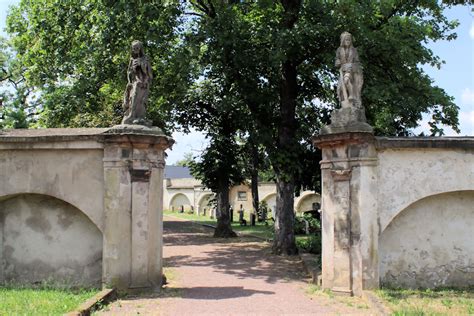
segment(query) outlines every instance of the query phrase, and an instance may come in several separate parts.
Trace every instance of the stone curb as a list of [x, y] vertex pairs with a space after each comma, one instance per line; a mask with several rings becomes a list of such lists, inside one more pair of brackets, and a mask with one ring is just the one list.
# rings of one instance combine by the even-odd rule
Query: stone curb
[[117, 293], [115, 289], [104, 289], [94, 296], [83, 303], [75, 310], [71, 312], [65, 314], [65, 316], [90, 316], [93, 311], [97, 310], [100, 304], [106, 304], [117, 298]]
[[364, 289], [362, 296], [369, 304], [371, 308], [377, 312], [377, 315], [390, 315], [392, 314], [391, 310], [387, 307], [379, 297], [371, 291], [365, 290]]
[[299, 256], [303, 264], [303, 266], [307, 273], [311, 276], [312, 280], [312, 283], [321, 286], [321, 280], [322, 282], [321, 275], [321, 270], [317, 267], [314, 266], [313, 261], [316, 256], [312, 254], [303, 252], [300, 248], [298, 248], [299, 254]]

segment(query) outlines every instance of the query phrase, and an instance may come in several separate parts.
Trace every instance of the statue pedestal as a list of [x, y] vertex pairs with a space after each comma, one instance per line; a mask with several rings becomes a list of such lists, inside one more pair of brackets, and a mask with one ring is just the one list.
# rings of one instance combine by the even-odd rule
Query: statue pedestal
[[343, 295], [354, 295], [361, 296], [364, 290], [378, 288], [378, 277], [377, 236], [377, 214], [374, 210], [377, 203], [376, 197], [377, 187], [376, 177], [378, 160], [375, 148], [375, 139], [372, 133], [366, 132], [342, 132], [344, 133], [320, 135], [313, 138], [313, 143], [322, 150], [321, 172], [322, 188], [322, 287]]
[[105, 132], [104, 143], [104, 156], [103, 160], [105, 189], [104, 206], [105, 224], [103, 266], [103, 281], [105, 285], [127, 290], [136, 289], [153, 289], [157, 290], [161, 287], [162, 279], [162, 217], [163, 173], [165, 162], [165, 155], [164, 150], [172, 146], [173, 140], [165, 135], [160, 128], [137, 125], [117, 125]]
[[330, 134], [334, 134], [348, 132], [358, 132], [373, 133], [373, 128], [368, 124], [366, 122], [365, 109], [357, 107], [350, 106], [352, 107], [343, 107], [343, 108], [334, 110], [331, 116], [331, 124], [322, 128], [320, 135]]
[[376, 192], [376, 181], [377, 159], [373, 129], [366, 121], [365, 112], [362, 107], [342, 105], [342, 108], [334, 111], [331, 117], [331, 124], [322, 128], [320, 135], [313, 138], [313, 143], [322, 150], [322, 161], [320, 162], [322, 174], [322, 284], [323, 288], [345, 295], [362, 295], [363, 290], [378, 287], [378, 259], [373, 250], [378, 246], [368, 242], [377, 224], [377, 214], [370, 211], [376, 203], [375, 195], [370, 192]]

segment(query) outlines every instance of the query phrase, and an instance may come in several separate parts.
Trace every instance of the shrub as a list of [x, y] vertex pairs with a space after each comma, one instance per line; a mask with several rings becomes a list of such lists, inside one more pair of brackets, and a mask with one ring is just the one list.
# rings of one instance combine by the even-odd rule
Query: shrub
[[264, 222], [267, 220], [268, 210], [268, 203], [267, 205], [266, 201], [262, 201], [259, 203], [259, 207], [257, 213], [257, 221], [260, 222]]
[[306, 222], [308, 222], [309, 226], [309, 234], [313, 234], [320, 231], [320, 223], [318, 219], [314, 218], [310, 215], [306, 214], [302, 216], [295, 216], [294, 228], [295, 234], [306, 234]]
[[305, 252], [308, 252], [314, 254], [321, 254], [321, 234], [319, 231], [318, 233], [309, 235], [308, 238], [297, 240], [297, 246]]

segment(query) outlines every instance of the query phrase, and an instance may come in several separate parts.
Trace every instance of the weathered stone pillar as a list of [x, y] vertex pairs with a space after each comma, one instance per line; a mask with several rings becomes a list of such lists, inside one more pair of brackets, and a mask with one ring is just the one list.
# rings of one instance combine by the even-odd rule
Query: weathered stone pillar
[[119, 126], [109, 130], [108, 134], [104, 139], [104, 179], [105, 183], [104, 206], [105, 222], [103, 250], [103, 285], [124, 289], [159, 289], [162, 281], [162, 220], [163, 188], [164, 150], [172, 145], [173, 141], [162, 133], [159, 129], [136, 126]]
[[314, 144], [322, 150], [323, 158], [321, 162], [322, 176], [322, 287], [336, 292], [351, 295], [362, 295], [362, 290], [378, 287], [378, 264], [377, 249], [378, 233], [376, 199], [376, 175], [377, 157], [374, 144], [375, 139], [372, 132], [368, 131], [323, 134], [313, 139]]

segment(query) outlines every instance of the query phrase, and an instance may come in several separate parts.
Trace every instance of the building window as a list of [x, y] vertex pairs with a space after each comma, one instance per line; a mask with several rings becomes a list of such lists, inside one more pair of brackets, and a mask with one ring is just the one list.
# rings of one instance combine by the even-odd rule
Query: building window
[[241, 201], [247, 201], [247, 192], [243, 191], [238, 191], [238, 200]]

